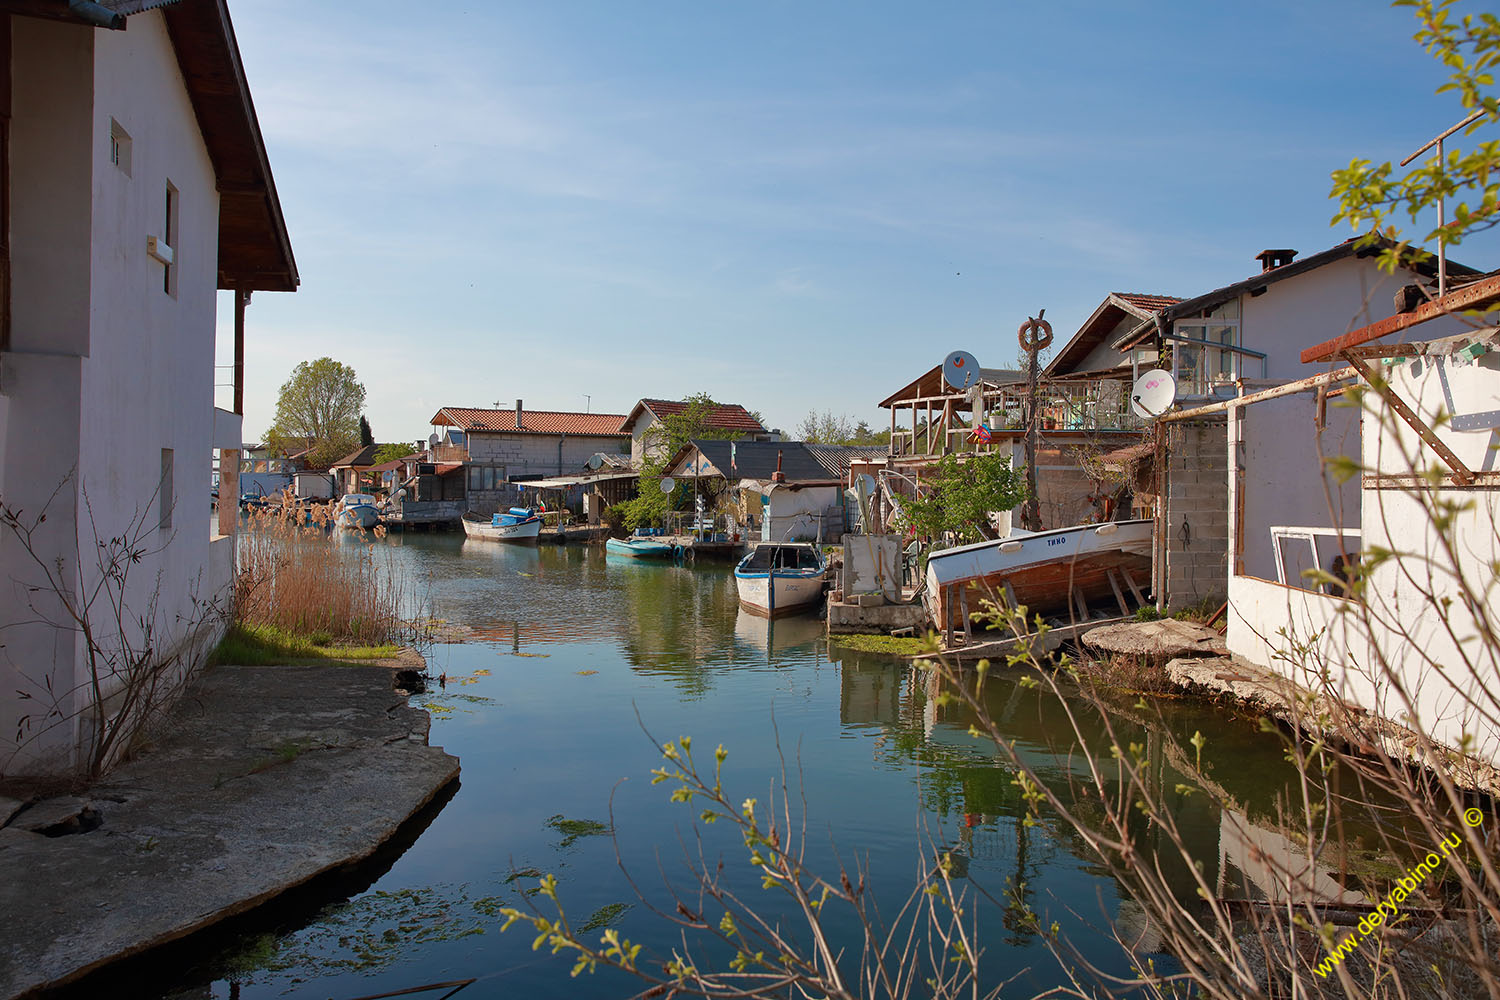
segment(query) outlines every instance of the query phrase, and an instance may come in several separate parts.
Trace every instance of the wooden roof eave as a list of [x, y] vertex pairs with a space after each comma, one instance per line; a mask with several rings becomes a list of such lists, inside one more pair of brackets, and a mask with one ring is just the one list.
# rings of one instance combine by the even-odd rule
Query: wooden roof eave
[[219, 251], [219, 288], [292, 292], [301, 284], [290, 240], [225, 0], [184, 0], [160, 8], [207, 151], [214, 166], [220, 198]]

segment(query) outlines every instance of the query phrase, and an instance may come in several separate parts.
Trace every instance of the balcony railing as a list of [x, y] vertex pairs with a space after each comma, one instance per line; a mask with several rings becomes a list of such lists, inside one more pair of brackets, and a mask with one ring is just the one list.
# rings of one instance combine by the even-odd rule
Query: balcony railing
[[469, 458], [467, 446], [443, 443], [431, 447], [433, 463], [467, 462]]
[[[1083, 382], [1046, 383], [1038, 388], [1038, 428], [1043, 431], [1127, 431], [1140, 429], [1144, 422], [1130, 411], [1128, 383], [1112, 378]], [[894, 457], [918, 455], [940, 455], [952, 452], [989, 452], [1009, 445], [1011, 440], [1025, 433], [1026, 388], [1020, 385], [985, 393], [986, 423], [991, 432], [991, 442], [985, 443], [973, 438], [973, 428], [959, 424], [956, 413], [952, 426], [944, 427], [935, 411], [930, 437], [926, 428], [896, 431], [891, 436], [890, 454]], [[957, 394], [934, 399], [934, 406], [950, 401], [956, 407], [968, 407], [967, 396]], [[963, 418], [973, 419], [966, 411]]]

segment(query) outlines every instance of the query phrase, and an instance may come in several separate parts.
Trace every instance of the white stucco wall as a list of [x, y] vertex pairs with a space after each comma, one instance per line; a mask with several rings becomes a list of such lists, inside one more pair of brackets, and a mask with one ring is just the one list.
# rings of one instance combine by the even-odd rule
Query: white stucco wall
[[[215, 598], [223, 599], [233, 579], [232, 538], [213, 542], [208, 498], [215, 422], [213, 402], [218, 206], [214, 174], [159, 11], [131, 17], [129, 31], [111, 32], [29, 18], [13, 17], [12, 219], [14, 352], [6, 358], [4, 447], [6, 501], [36, 510], [54, 492], [42, 545], [47, 556], [62, 558], [68, 580], [88, 594], [98, 578], [96, 538], [138, 537], [142, 556], [130, 567], [124, 597], [126, 622], [151, 617], [152, 647], [162, 657], [177, 651]], [[17, 751], [0, 742], [0, 770], [8, 774], [65, 769], [72, 764], [87, 696], [88, 669], [72, 631], [30, 627], [5, 633], [5, 696], [20, 685], [72, 693], [66, 722]], [[167, 182], [177, 188], [176, 295], [164, 292], [162, 266], [147, 255], [146, 237], [163, 234]], [[35, 577], [13, 540], [0, 541], [0, 583], [11, 590]], [[162, 449], [173, 455], [171, 528], [159, 529]], [[110, 162], [111, 119], [130, 135], [130, 174]], [[0, 697], [0, 741], [13, 736], [16, 718], [38, 706]], [[118, 646], [113, 616], [95, 609], [105, 647]], [[19, 613], [13, 601], [5, 601], [0, 624]], [[138, 645], [139, 624], [125, 627]]]
[[[1236, 653], [1307, 683], [1306, 669], [1326, 665], [1336, 687], [1348, 699], [1386, 717], [1408, 722], [1413, 710], [1431, 736], [1454, 747], [1471, 736], [1480, 755], [1500, 764], [1500, 734], [1483, 715], [1496, 709], [1490, 693], [1500, 689], [1494, 646], [1478, 642], [1475, 609], [1482, 606], [1492, 623], [1500, 610], [1493, 569], [1500, 557], [1500, 492], [1490, 486], [1461, 489], [1445, 479], [1441, 488], [1428, 493], [1378, 476], [1403, 476], [1438, 460], [1430, 448], [1417, 449], [1414, 432], [1382, 408], [1366, 410], [1362, 459], [1368, 470], [1361, 496], [1363, 547], [1387, 549], [1397, 555], [1376, 567], [1367, 579], [1365, 605], [1245, 577], [1231, 577], [1228, 646]], [[1403, 364], [1387, 370], [1393, 386], [1472, 469], [1493, 469], [1500, 433], [1484, 424], [1500, 422], [1500, 361], [1490, 355], [1462, 366], [1446, 359]], [[1449, 547], [1435, 525], [1434, 515], [1445, 504], [1455, 504]]]
[[1080, 371], [1096, 371], [1115, 367], [1131, 362], [1129, 352], [1116, 351], [1110, 346], [1141, 324], [1140, 318], [1126, 314], [1104, 338], [1102, 342], [1086, 355], [1077, 365], [1071, 366], [1071, 370]]

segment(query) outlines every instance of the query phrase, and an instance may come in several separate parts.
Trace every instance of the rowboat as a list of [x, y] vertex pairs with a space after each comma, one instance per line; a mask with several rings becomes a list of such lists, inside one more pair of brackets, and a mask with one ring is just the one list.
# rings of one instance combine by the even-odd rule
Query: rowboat
[[507, 512], [494, 514], [488, 520], [469, 511], [463, 515], [461, 522], [467, 538], [490, 541], [521, 543], [535, 542], [540, 531], [542, 520], [532, 508], [510, 508]]
[[632, 537], [623, 539], [610, 538], [606, 542], [606, 552], [613, 555], [634, 558], [672, 559], [679, 551], [677, 546], [649, 537]]
[[1039, 532], [1013, 531], [1009, 537], [933, 552], [927, 560], [925, 601], [939, 630], [947, 628], [955, 606], [965, 614], [979, 611], [984, 598], [999, 605], [1026, 606], [1029, 621], [1036, 616], [1085, 619], [1090, 602], [1125, 605], [1132, 596], [1141, 603], [1140, 584], [1150, 580], [1152, 544], [1152, 520], [1144, 519], [1081, 525]]
[[359, 493], [341, 496], [335, 512], [335, 522], [339, 527], [357, 530], [374, 528], [379, 522], [379, 514], [374, 495]]
[[770, 618], [803, 610], [816, 603], [821, 596], [827, 567], [820, 550], [816, 546], [804, 543], [766, 543], [758, 546], [741, 560], [734, 572], [741, 607], [752, 614]]

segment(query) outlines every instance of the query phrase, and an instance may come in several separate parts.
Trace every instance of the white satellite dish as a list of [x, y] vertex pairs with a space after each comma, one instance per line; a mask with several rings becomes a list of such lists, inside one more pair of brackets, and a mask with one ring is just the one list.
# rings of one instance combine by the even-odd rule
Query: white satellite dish
[[665, 494], [669, 494], [674, 490], [676, 485], [675, 480], [670, 477], [664, 477], [660, 480], [659, 487], [660, 491]]
[[429, 436], [428, 443], [432, 446], [436, 446], [441, 442], [438, 434], [434, 433]]
[[1174, 378], [1168, 370], [1156, 369], [1143, 373], [1135, 382], [1131, 391], [1131, 409], [1135, 415], [1149, 419], [1159, 416], [1167, 411], [1175, 401], [1177, 389]]
[[976, 358], [970, 353], [963, 351], [954, 351], [948, 355], [943, 364], [943, 379], [952, 388], [964, 390], [980, 381], [980, 367]]
[[856, 480], [856, 488], [861, 496], [868, 498], [874, 496], [877, 489], [877, 483], [874, 477], [866, 473], [861, 473]]

